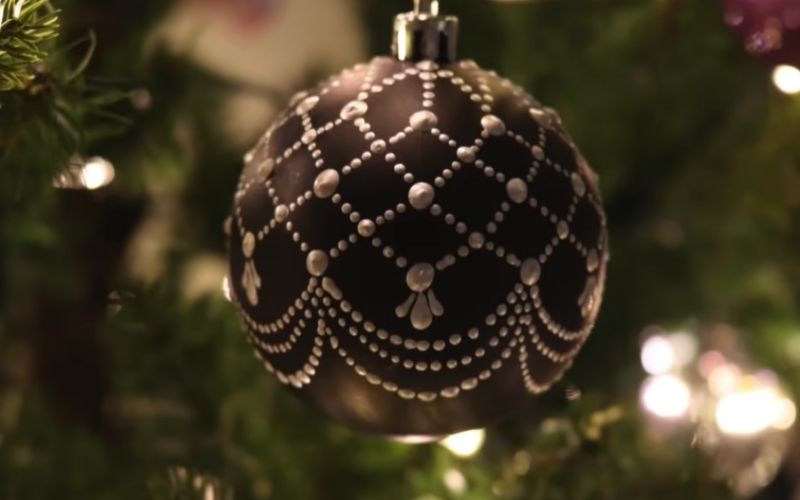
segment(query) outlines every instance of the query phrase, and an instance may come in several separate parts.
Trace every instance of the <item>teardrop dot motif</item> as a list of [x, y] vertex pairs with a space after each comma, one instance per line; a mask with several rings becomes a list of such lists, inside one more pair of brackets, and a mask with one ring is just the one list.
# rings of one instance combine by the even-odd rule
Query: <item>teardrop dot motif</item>
[[306, 263], [308, 272], [312, 275], [318, 277], [323, 275], [327, 270], [329, 262], [327, 254], [320, 250], [314, 250], [308, 255]]
[[255, 236], [252, 232], [248, 232], [245, 236], [242, 243], [242, 247], [243, 253], [246, 258], [251, 258], [255, 250], [256, 240]]
[[339, 185], [340, 179], [340, 175], [336, 170], [328, 169], [320, 173], [315, 180], [313, 187], [314, 194], [319, 198], [327, 198], [333, 195], [336, 191]]
[[526, 286], [531, 286], [537, 283], [541, 275], [541, 265], [537, 259], [531, 258], [523, 262], [520, 268], [520, 274], [521, 280]]
[[418, 330], [425, 330], [432, 324], [433, 316], [425, 298], [422, 294], [417, 295], [415, 303], [410, 316], [412, 326]]

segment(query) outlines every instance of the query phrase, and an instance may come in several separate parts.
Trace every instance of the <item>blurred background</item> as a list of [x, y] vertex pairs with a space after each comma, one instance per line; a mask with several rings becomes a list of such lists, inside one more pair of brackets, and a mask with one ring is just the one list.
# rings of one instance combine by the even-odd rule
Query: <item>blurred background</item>
[[227, 296], [224, 225], [244, 155], [292, 95], [331, 73], [389, 50], [392, 16], [411, 8], [411, 0], [4, 0], [0, 8], [0, 499], [410, 499], [800, 499], [800, 450], [795, 422], [800, 366], [800, 0], [442, 0], [443, 11], [461, 16], [461, 55], [514, 80], [561, 114], [565, 125], [600, 176], [608, 215], [612, 254], [604, 309], [592, 338], [562, 382], [522, 412], [496, 426], [453, 436], [438, 444], [411, 446], [355, 433], [330, 422], [283, 390], [254, 359]]

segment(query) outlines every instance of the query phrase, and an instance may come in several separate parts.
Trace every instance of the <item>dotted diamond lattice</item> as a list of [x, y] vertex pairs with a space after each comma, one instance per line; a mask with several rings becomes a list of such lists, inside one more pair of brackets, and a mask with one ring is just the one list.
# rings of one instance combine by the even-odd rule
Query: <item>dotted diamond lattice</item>
[[271, 373], [337, 420], [368, 431], [397, 435], [436, 435], [481, 426], [520, 405], [525, 394], [543, 392], [562, 376], [590, 334], [600, 305], [607, 257], [605, 222], [594, 175], [561, 126], [558, 116], [511, 83], [466, 61], [441, 67], [432, 62], [405, 63], [389, 58], [378, 58], [329, 79], [313, 91], [299, 94], [246, 159], [230, 223], [232, 289], [254, 351]]

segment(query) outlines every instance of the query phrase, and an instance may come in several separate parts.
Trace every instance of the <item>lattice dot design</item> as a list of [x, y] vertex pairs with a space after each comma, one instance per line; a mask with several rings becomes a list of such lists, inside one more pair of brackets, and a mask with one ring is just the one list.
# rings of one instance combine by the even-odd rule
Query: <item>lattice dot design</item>
[[526, 393], [542, 393], [561, 377], [590, 334], [600, 306], [607, 256], [605, 224], [595, 177], [563, 129], [557, 115], [510, 82], [468, 61], [442, 67], [430, 61], [413, 64], [383, 57], [342, 72], [310, 92], [300, 93], [245, 159], [247, 163], [236, 192], [234, 212], [227, 228], [230, 234], [232, 288], [251, 343], [267, 370], [339, 421], [361, 429], [386, 434], [441, 434], [481, 425], [518, 407]]

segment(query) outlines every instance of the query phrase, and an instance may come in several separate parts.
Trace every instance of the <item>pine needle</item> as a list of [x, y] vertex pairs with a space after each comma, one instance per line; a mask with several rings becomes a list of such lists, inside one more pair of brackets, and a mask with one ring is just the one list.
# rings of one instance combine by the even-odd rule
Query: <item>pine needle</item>
[[57, 36], [60, 26], [57, 12], [53, 9], [48, 0], [0, 0], [0, 91], [19, 90], [35, 77], [34, 66], [45, 59], [48, 55], [43, 45]]

